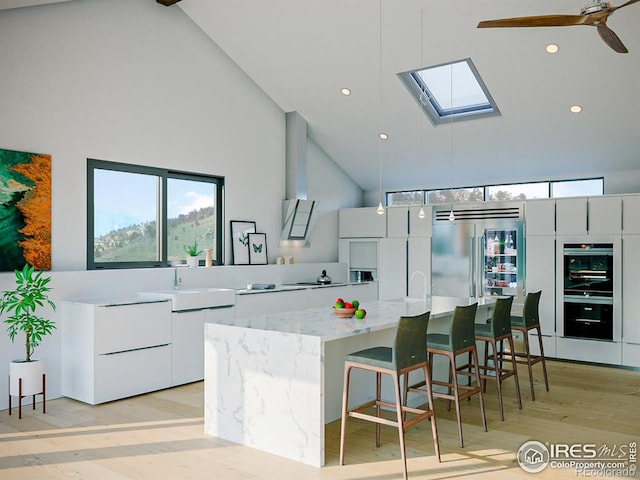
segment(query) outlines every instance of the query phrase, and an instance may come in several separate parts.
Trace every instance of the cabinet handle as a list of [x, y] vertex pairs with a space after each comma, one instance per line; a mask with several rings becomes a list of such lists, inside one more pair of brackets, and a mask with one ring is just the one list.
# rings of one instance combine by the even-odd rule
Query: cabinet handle
[[148, 349], [159, 348], [168, 346], [172, 345], [169, 343], [164, 343], [166, 344], [162, 344], [150, 346], [131, 349], [112, 352], [111, 352], [100, 354], [102, 356], [116, 355], [119, 354], [131, 352], [135, 351], [139, 351]]

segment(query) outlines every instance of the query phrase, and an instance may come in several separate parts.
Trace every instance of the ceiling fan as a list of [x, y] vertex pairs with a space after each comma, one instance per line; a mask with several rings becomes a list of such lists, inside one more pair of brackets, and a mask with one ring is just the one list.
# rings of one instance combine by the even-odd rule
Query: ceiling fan
[[582, 8], [580, 15], [547, 15], [509, 18], [483, 21], [479, 22], [477, 28], [522, 27], [542, 27], [565, 26], [588, 25], [597, 27], [597, 31], [604, 42], [615, 51], [619, 53], [628, 53], [627, 49], [619, 38], [606, 24], [608, 17], [617, 10], [640, 1], [640, 0], [630, 0], [625, 3], [617, 7], [613, 7], [607, 1], [596, 1], [587, 6]]

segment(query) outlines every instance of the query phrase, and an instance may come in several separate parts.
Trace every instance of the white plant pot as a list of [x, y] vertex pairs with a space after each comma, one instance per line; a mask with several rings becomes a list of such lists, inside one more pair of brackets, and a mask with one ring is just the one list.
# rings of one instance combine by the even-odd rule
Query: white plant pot
[[15, 396], [19, 396], [19, 379], [22, 379], [22, 396], [40, 394], [43, 390], [44, 360], [33, 360], [29, 362], [19, 360], [15, 360], [10, 362], [10, 395]]
[[194, 268], [198, 267], [199, 265], [199, 257], [195, 256], [188, 256], [187, 259], [187, 263], [189, 267]]

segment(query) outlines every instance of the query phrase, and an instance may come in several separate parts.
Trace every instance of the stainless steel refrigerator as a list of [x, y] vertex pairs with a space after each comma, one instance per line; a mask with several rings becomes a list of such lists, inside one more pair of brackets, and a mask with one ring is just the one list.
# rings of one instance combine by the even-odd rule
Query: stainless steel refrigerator
[[455, 220], [449, 220], [451, 208], [434, 208], [432, 247], [432, 295], [452, 296], [457, 297], [514, 296], [514, 302], [521, 302], [523, 297], [525, 276], [523, 205], [519, 203], [493, 204], [489, 209], [485, 205], [457, 206], [453, 211]]

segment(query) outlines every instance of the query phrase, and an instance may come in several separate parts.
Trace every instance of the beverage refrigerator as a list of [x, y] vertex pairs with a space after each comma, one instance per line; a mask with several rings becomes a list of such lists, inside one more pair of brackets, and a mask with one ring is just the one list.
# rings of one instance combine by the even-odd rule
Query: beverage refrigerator
[[520, 206], [516, 205], [489, 209], [476, 207], [458, 208], [454, 212], [454, 220], [449, 220], [450, 208], [434, 211], [432, 246], [432, 295], [464, 297], [513, 296], [515, 304], [522, 302], [525, 285], [524, 226]]

